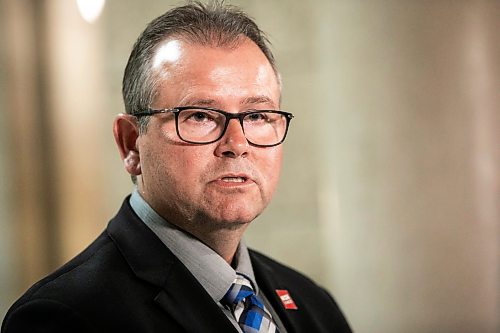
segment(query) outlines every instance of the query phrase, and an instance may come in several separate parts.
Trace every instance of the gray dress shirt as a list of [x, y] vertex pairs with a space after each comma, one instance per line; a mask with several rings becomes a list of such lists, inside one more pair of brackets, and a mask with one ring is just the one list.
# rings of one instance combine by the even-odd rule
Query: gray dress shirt
[[248, 250], [242, 239], [239, 244], [234, 260], [235, 268], [228, 264], [223, 258], [210, 248], [196, 238], [180, 229], [168, 222], [152, 209], [150, 205], [144, 200], [135, 188], [130, 198], [130, 205], [139, 218], [154, 232], [165, 245], [188, 269], [217, 304], [239, 332], [242, 333], [241, 329], [230, 310], [220, 302], [225, 294], [232, 284], [236, 277], [236, 271], [245, 275], [250, 279], [256, 293], [263, 301], [266, 307], [271, 314], [280, 332], [281, 333], [287, 333], [281, 321], [263, 293], [261, 293], [256, 282]]

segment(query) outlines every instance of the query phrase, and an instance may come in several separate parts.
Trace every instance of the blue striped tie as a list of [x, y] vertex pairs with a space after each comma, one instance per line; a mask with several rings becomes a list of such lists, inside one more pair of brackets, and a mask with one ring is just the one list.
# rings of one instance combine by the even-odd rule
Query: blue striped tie
[[244, 333], [279, 333], [279, 332], [269, 313], [260, 299], [256, 296], [249, 280], [242, 275], [238, 274], [237, 277], [224, 297], [222, 302], [230, 307], [239, 325]]

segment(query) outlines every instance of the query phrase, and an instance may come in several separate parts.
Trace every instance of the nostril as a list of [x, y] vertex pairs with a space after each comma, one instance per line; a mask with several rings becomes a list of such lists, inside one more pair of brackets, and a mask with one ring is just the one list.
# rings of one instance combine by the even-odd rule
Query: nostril
[[223, 154], [223, 156], [228, 157], [236, 157], [236, 154], [234, 152], [230, 151], [225, 151], [221, 154]]
[[222, 154], [225, 157], [231, 158], [235, 158], [239, 156], [244, 157], [246, 157], [248, 154], [249, 153], [245, 151], [240, 154], [237, 154], [235, 151], [231, 150], [226, 150], [228, 151], [223, 151]]

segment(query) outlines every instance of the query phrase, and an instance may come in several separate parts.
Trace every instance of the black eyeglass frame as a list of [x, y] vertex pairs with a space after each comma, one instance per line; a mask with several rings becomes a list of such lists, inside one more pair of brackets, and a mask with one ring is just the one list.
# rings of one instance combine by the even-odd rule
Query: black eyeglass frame
[[[238, 119], [244, 133], [243, 119], [247, 116], [252, 114], [267, 113], [276, 113], [285, 116], [286, 122], [286, 128], [282, 139], [278, 143], [267, 145], [256, 144], [245, 137], [250, 144], [257, 147], [273, 147], [282, 144], [286, 138], [290, 122], [294, 115], [291, 113], [279, 110], [250, 110], [239, 113], [230, 113], [216, 108], [192, 106], [185, 106], [181, 107], [177, 107], [169, 109], [149, 109], [146, 111], [139, 112], [132, 114], [137, 118], [163, 113], [173, 113], [175, 117], [176, 132], [179, 138], [185, 142], [193, 144], [209, 144], [220, 140], [224, 135], [227, 129], [230, 119]], [[223, 129], [219, 137], [214, 140], [203, 142], [197, 142], [184, 139], [180, 134], [178, 123], [179, 113], [184, 110], [188, 110], [190, 109], [197, 109], [216, 112], [225, 116], [226, 121]]]

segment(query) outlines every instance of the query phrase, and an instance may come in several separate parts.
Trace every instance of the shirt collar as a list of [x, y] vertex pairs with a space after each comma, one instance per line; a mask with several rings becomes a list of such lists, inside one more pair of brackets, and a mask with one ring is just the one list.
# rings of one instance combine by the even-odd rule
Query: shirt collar
[[241, 240], [236, 251], [234, 261], [236, 265], [236, 270], [232, 267], [219, 255], [209, 247], [193, 236], [185, 232], [167, 221], [158, 214], [142, 197], [135, 188], [130, 198], [130, 204], [133, 210], [139, 217], [159, 238], [167, 247], [188, 269], [213, 299], [217, 302], [221, 300], [235, 279], [236, 277], [236, 272], [240, 273], [248, 277], [253, 285], [255, 291], [258, 295], [258, 287], [256, 283], [252, 266], [248, 250], [243, 240]]

